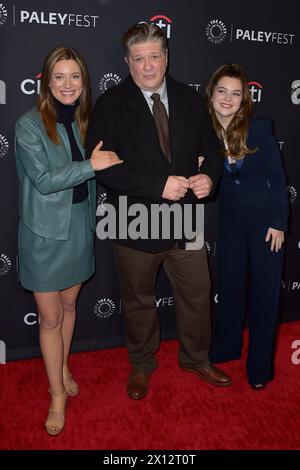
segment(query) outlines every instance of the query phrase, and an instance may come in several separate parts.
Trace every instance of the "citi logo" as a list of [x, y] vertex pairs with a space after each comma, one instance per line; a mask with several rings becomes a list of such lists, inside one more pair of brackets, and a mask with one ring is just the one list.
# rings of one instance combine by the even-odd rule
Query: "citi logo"
[[94, 312], [98, 318], [102, 318], [104, 319], [108, 318], [114, 313], [116, 309], [115, 303], [114, 301], [108, 298], [102, 298], [97, 301], [94, 307]]
[[220, 43], [226, 38], [227, 34], [227, 29], [225, 25], [221, 20], [217, 19], [214, 19], [210, 21], [206, 27], [206, 35], [209, 41], [215, 44], [219, 44]]
[[110, 72], [102, 76], [99, 82], [99, 88], [102, 93], [106, 91], [110, 88], [120, 83], [122, 80], [117, 74]]
[[6, 86], [4, 81], [2, 80], [0, 80], [0, 104], [6, 104]]
[[7, 153], [9, 148], [9, 145], [7, 140], [4, 136], [0, 134], [0, 159], [4, 157]]
[[248, 81], [249, 90], [251, 94], [252, 100], [254, 102], [261, 102], [262, 95], [262, 91], [263, 87], [259, 82], [254, 81], [250, 81], [249, 83]]
[[40, 323], [40, 319], [38, 314], [34, 312], [29, 312], [24, 315], [24, 321], [25, 325], [29, 326], [33, 326], [38, 324]]
[[6, 7], [1, 3], [0, 6], [0, 27], [4, 25], [6, 21], [8, 16], [7, 13]]
[[172, 20], [168, 17], [164, 15], [162, 15], [158, 14], [160, 15], [155, 15], [150, 18], [150, 21], [154, 23], [164, 31], [168, 40], [171, 36], [171, 30]]
[[2, 253], [0, 256], [0, 276], [3, 276], [7, 274], [11, 268], [12, 263], [11, 262], [10, 258], [6, 255]]
[[292, 82], [291, 89], [291, 100], [294, 105], [299, 105], [300, 103], [300, 80], [295, 80]]
[[21, 90], [24, 94], [29, 95], [36, 94], [34, 93], [39, 94], [40, 92], [41, 78], [42, 74], [40, 73], [38, 73], [35, 78], [35, 80], [31, 79], [26, 79], [21, 82]]
[[189, 83], [188, 86], [190, 86], [196, 90], [198, 93], [201, 87], [201, 83]]

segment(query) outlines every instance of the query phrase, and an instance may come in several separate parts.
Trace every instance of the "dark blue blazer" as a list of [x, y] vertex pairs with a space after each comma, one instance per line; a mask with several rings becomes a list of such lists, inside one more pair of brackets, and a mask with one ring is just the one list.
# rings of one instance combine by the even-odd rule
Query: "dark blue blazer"
[[[143, 203], [149, 215], [148, 227], [151, 227], [151, 216], [152, 204], [167, 204], [171, 206], [176, 203], [161, 198], [167, 180], [170, 175], [178, 175], [189, 177], [198, 173], [198, 156], [202, 155], [206, 157], [201, 166], [201, 172], [209, 175], [213, 183], [217, 183], [222, 171], [222, 163], [220, 159], [219, 144], [201, 95], [190, 87], [167, 76], [166, 81], [169, 106], [169, 119], [172, 159], [170, 163], [162, 152], [153, 116], [141, 91], [129, 75], [121, 84], [111, 88], [100, 96], [95, 105], [88, 127], [86, 152], [89, 156], [100, 138], [104, 143], [103, 149], [115, 151], [124, 162], [96, 173], [96, 179], [107, 190], [107, 202], [113, 205], [118, 214], [126, 211], [119, 202], [119, 195], [127, 196], [128, 211], [138, 203]], [[158, 238], [153, 237], [133, 239], [122, 235], [118, 236], [117, 226], [117, 243], [147, 252], [162, 252], [174, 245], [173, 231], [179, 219], [171, 217], [170, 238], [164, 238], [160, 232]], [[195, 214], [197, 204], [201, 204], [206, 201], [198, 199], [189, 189], [185, 196], [176, 205], [190, 204]], [[135, 218], [128, 215], [127, 225]], [[184, 237], [177, 242], [185, 243]]]
[[254, 154], [247, 154], [242, 161], [238, 161], [235, 168], [230, 168], [227, 159], [225, 159], [220, 191], [220, 217], [225, 216], [245, 226], [265, 225], [280, 230], [287, 230], [288, 206], [285, 172], [283, 168], [279, 146], [273, 135], [272, 128], [272, 121], [268, 118], [254, 117], [251, 121], [247, 143], [249, 149], [258, 148]]

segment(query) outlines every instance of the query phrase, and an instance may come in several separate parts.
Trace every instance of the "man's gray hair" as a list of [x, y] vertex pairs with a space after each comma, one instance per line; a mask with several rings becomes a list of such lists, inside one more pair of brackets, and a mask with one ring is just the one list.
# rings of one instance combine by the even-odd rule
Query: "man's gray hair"
[[126, 57], [128, 57], [130, 47], [134, 44], [151, 41], [160, 41], [162, 49], [163, 49], [165, 53], [168, 49], [168, 43], [167, 38], [162, 29], [155, 24], [151, 23], [141, 22], [131, 27], [123, 34], [122, 41]]

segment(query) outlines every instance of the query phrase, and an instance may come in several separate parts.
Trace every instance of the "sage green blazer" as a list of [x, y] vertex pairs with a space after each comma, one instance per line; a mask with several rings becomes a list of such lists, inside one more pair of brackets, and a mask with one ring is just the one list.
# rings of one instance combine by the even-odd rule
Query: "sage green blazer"
[[[69, 234], [73, 193], [73, 187], [86, 181], [88, 182], [90, 209], [91, 230], [95, 231], [96, 205], [96, 189], [95, 174], [89, 159], [78, 162], [73, 162], [69, 140], [66, 130], [61, 123], [57, 123], [57, 132], [61, 141], [59, 145], [52, 142], [48, 136], [44, 125], [36, 108], [27, 111], [17, 122], [15, 131], [16, 139], [16, 165], [19, 182], [19, 215], [22, 222], [34, 233], [43, 237], [58, 240], [67, 240]], [[84, 149], [81, 144], [79, 130], [75, 121], [72, 125], [77, 144], [84, 158]]]

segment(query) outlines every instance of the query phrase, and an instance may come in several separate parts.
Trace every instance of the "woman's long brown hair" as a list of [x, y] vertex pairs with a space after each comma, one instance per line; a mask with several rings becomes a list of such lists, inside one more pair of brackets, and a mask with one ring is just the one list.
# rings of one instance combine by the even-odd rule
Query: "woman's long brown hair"
[[[246, 76], [242, 68], [239, 64], [224, 64], [215, 71], [210, 79], [206, 88], [206, 100], [215, 130], [221, 142], [226, 141], [226, 145], [227, 147], [224, 152], [225, 156], [230, 156], [234, 158], [239, 159], [250, 153], [254, 153], [257, 149], [249, 149], [247, 145], [247, 141], [250, 119], [253, 114], [253, 104]], [[212, 97], [214, 90], [218, 83], [223, 77], [231, 77], [240, 80], [242, 87], [242, 100], [240, 108], [233, 117], [226, 130], [222, 126], [217, 118], [212, 102]]]
[[80, 68], [82, 73], [82, 80], [83, 88], [79, 100], [79, 104], [76, 109], [75, 114], [75, 120], [79, 129], [82, 143], [85, 143], [86, 134], [88, 122], [91, 112], [91, 93], [90, 84], [87, 67], [85, 62], [81, 55], [75, 50], [71, 48], [63, 46], [57, 46], [48, 54], [43, 65], [42, 74], [40, 94], [38, 99], [37, 108], [43, 121], [49, 137], [55, 144], [59, 144], [60, 142], [56, 127], [56, 120], [57, 116], [53, 96], [49, 87], [53, 68], [56, 63], [61, 60], [72, 60], [76, 61]]

